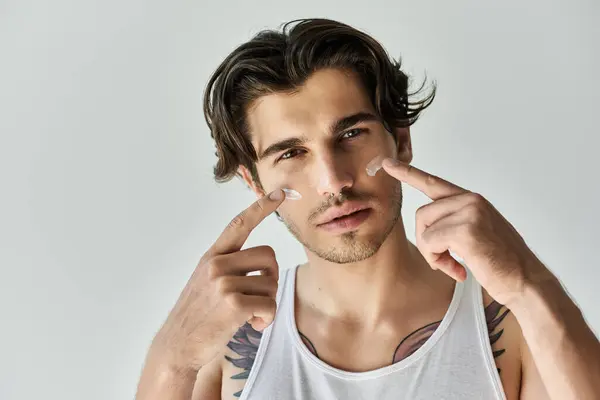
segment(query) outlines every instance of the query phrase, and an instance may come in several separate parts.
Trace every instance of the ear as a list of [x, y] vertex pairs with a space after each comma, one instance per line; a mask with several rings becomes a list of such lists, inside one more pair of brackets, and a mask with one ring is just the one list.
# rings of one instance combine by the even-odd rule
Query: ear
[[249, 170], [244, 166], [239, 165], [238, 169], [238, 173], [242, 178], [249, 188], [256, 194], [257, 198], [264, 197], [265, 193], [261, 186], [254, 181]]
[[412, 146], [410, 132], [410, 127], [404, 127], [402, 128], [396, 128], [395, 132], [396, 142], [396, 146], [397, 158], [402, 161], [408, 164], [412, 161], [413, 157]]

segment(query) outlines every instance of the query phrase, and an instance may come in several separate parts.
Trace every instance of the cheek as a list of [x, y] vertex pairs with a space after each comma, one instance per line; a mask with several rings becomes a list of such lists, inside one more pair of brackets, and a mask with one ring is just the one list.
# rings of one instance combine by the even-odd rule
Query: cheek
[[274, 169], [260, 175], [264, 178], [262, 182], [265, 194], [277, 189], [281, 189], [285, 192], [286, 199], [279, 208], [282, 214], [287, 215], [299, 213], [295, 210], [300, 210], [308, 196], [308, 191], [295, 174], [291, 174], [281, 169], [274, 170]]
[[286, 171], [280, 170], [271, 170], [268, 175], [264, 174], [265, 178], [263, 184], [264, 189], [267, 193], [273, 190], [278, 189], [288, 189], [296, 192], [302, 195], [302, 193], [299, 189], [297, 184], [298, 180], [294, 174], [286, 173]]

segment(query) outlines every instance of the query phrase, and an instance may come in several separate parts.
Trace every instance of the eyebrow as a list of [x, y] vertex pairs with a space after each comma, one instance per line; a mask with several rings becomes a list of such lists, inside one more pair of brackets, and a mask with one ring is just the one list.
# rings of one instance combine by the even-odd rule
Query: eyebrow
[[285, 139], [280, 141], [273, 144], [268, 147], [258, 155], [258, 161], [268, 157], [281, 151], [283, 151], [293, 147], [299, 146], [307, 142], [308, 138], [304, 137], [297, 137]]
[[331, 125], [330, 130], [331, 134], [334, 135], [351, 127], [363, 122], [379, 121], [379, 118], [373, 114], [369, 112], [359, 112], [354, 114], [344, 117], [336, 121]]
[[[343, 117], [332, 123], [329, 129], [331, 135], [337, 134], [362, 122], [378, 121], [381, 119], [369, 112], [360, 112]], [[258, 161], [277, 153], [290, 148], [302, 145], [308, 141], [308, 139], [305, 135], [300, 137], [295, 137], [282, 140], [275, 143], [269, 146], [258, 155]]]

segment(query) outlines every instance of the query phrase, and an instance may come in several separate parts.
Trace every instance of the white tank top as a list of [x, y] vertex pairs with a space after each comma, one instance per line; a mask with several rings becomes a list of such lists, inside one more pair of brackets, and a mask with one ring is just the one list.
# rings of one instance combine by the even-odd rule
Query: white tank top
[[319, 359], [305, 346], [296, 327], [294, 311], [296, 267], [281, 271], [280, 283], [276, 299], [278, 306], [274, 322], [264, 330], [254, 362], [240, 400], [282, 400], [286, 399], [313, 400], [342, 399], [347, 400], [428, 399], [471, 399], [502, 400], [506, 399], [493, 357], [484, 312], [481, 287], [467, 269], [467, 280], [456, 284], [450, 305], [439, 326], [420, 348], [399, 362], [374, 370], [363, 372], [348, 372], [331, 366]]

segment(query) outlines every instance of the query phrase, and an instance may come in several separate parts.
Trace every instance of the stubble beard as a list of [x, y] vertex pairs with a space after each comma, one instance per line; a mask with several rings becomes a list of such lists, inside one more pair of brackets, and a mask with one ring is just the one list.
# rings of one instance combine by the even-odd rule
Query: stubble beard
[[319, 245], [316, 236], [302, 235], [297, 226], [287, 218], [282, 218], [283, 222], [292, 235], [306, 248], [320, 258], [330, 262], [341, 264], [352, 263], [362, 261], [371, 257], [377, 252], [388, 236], [393, 229], [401, 215], [402, 203], [402, 194], [401, 183], [398, 181], [390, 198], [391, 209], [382, 228], [377, 234], [367, 238], [361, 236], [355, 231], [349, 232], [339, 235], [329, 243]]

